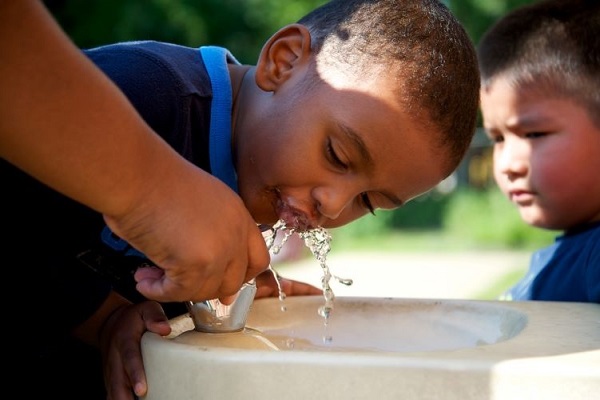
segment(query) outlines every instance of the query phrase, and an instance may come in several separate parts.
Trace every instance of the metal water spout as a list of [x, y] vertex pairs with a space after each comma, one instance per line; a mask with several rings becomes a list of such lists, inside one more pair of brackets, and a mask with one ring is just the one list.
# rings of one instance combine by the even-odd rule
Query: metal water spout
[[[245, 326], [247, 317], [257, 289], [254, 278], [250, 281], [243, 284], [235, 299], [231, 304], [225, 305], [218, 299], [214, 299], [198, 302], [188, 302], [187, 306], [190, 316], [194, 322], [195, 330], [201, 332], [216, 333], [220, 333], [241, 331]], [[279, 224], [273, 226], [259, 225], [269, 251], [273, 245]]]
[[213, 299], [200, 302], [188, 302], [187, 307], [194, 324], [196, 331], [212, 333], [217, 333], [234, 332], [242, 330], [246, 323], [246, 319], [248, 314], [256, 292], [256, 287], [254, 279], [244, 284], [239, 291], [234, 301], [230, 304], [226, 305], [221, 303], [219, 299]]

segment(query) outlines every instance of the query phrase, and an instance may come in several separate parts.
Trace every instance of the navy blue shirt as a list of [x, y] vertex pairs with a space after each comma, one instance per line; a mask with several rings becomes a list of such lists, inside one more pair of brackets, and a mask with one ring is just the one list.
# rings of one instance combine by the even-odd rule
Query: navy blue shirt
[[534, 300], [600, 303], [600, 221], [566, 232], [557, 238], [552, 245], [537, 251], [532, 255], [529, 269], [525, 277], [506, 293], [502, 298], [509, 300]]
[[171, 44], [145, 41], [147, 42], [128, 42], [104, 46], [86, 51], [87, 56], [117, 84], [147, 123], [179, 153], [185, 158], [210, 173], [208, 146], [208, 139], [212, 94], [211, 83], [198, 49]]

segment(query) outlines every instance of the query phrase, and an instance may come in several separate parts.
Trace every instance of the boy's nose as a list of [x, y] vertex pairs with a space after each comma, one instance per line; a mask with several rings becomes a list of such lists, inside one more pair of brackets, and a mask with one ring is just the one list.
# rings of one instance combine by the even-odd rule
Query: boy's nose
[[352, 200], [353, 197], [349, 194], [348, 187], [344, 188], [342, 183], [334, 187], [321, 187], [313, 189], [313, 195], [317, 202], [317, 209], [322, 216], [330, 220], [334, 220], [338, 218], [345, 208]]
[[511, 140], [506, 140], [501, 148], [494, 148], [494, 163], [498, 171], [503, 174], [511, 176], [518, 175], [522, 175], [527, 173], [528, 165], [528, 160], [530, 151], [529, 146], [524, 140], [516, 139]]

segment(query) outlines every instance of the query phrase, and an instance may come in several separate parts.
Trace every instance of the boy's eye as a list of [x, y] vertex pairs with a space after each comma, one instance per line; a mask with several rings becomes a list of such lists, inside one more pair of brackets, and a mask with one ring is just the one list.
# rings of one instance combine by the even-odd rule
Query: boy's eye
[[525, 138], [532, 139], [543, 137], [547, 135], [545, 132], [531, 132], [524, 135]]
[[[328, 139], [327, 144], [327, 154], [330, 161], [337, 167], [344, 169], [348, 168], [347, 164], [341, 160], [335, 151], [334, 147], [332, 143], [331, 139]], [[360, 201], [365, 208], [372, 214], [375, 215], [375, 210], [367, 193], [363, 191], [359, 196]]]
[[375, 215], [375, 212], [374, 207], [373, 207], [368, 195], [366, 192], [364, 192], [360, 194], [360, 199], [363, 204], [365, 208], [367, 208], [369, 212], [373, 215]]
[[500, 143], [504, 141], [504, 138], [500, 131], [496, 129], [486, 129], [485, 132], [487, 138], [490, 142], [492, 144]]
[[501, 135], [492, 135], [488, 137], [491, 143], [495, 144], [496, 143], [500, 143], [504, 141], [504, 137]]
[[327, 154], [330, 161], [338, 167], [345, 168], [343, 169], [347, 168], [347, 166], [339, 157], [335, 151], [333, 146], [332, 143], [331, 139], [328, 139], [327, 146]]

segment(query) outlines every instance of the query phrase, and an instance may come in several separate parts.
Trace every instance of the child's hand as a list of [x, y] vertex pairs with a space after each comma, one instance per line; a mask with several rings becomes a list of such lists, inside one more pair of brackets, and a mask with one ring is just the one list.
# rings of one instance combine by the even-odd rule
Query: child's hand
[[159, 303], [152, 301], [146, 301], [141, 303], [123, 306], [114, 312], [109, 318], [100, 333], [100, 349], [103, 357], [104, 379], [108, 400], [133, 400], [137, 397], [144, 396], [148, 390], [141, 352], [141, 338], [146, 330], [164, 336], [172, 332], [166, 316]]
[[[256, 281], [257, 291], [254, 298], [273, 297], [278, 297], [279, 293], [277, 283], [273, 274], [270, 270], [266, 270], [256, 277]], [[284, 278], [280, 277], [280, 284], [284, 293], [288, 296], [317, 295], [322, 295], [322, 290], [309, 284]]]
[[249, 281], [267, 268], [269, 263], [269, 254], [259, 229], [239, 196], [221, 181], [190, 164], [185, 168], [178, 166], [186, 173], [178, 172], [178, 178], [164, 181], [154, 183], [150, 182], [145, 185], [152, 189], [139, 198], [135, 197], [133, 209], [127, 207], [128, 214], [112, 216], [104, 215], [105, 220], [113, 232], [143, 253], [160, 268], [139, 268], [135, 274], [138, 291], [147, 298], [159, 301], [199, 301], [230, 296], [238, 292], [243, 283]]

